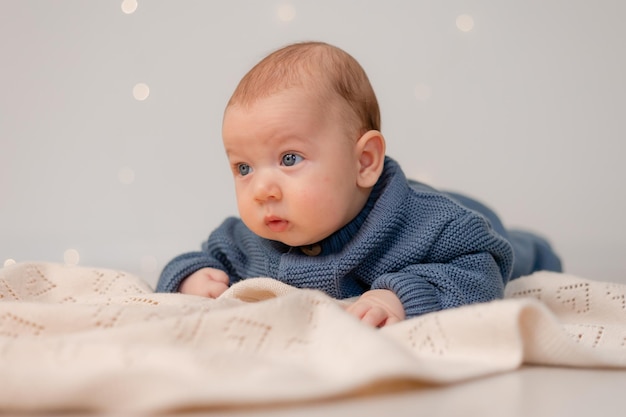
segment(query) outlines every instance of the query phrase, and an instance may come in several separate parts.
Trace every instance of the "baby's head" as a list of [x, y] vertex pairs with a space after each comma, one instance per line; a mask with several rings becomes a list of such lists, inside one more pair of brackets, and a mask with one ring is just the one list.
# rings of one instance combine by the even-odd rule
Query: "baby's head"
[[362, 66], [349, 54], [337, 47], [321, 42], [303, 42], [286, 46], [268, 55], [252, 68], [240, 81], [229, 101], [227, 107], [234, 105], [248, 107], [260, 99], [290, 88], [301, 88], [308, 91], [314, 101], [310, 105], [326, 106], [330, 100], [338, 99], [342, 102], [340, 106], [346, 126], [354, 126], [356, 130], [355, 135], [371, 130], [381, 130], [380, 112], [376, 95]]
[[223, 124], [223, 141], [235, 180], [237, 200], [241, 218], [252, 231], [265, 238], [280, 241], [291, 246], [309, 245], [323, 240], [353, 219], [363, 207], [382, 170], [386, 143], [380, 131], [380, 114], [375, 94], [364, 71], [355, 59], [340, 49], [323, 43], [312, 42], [289, 45], [267, 56], [243, 77], [226, 107]]

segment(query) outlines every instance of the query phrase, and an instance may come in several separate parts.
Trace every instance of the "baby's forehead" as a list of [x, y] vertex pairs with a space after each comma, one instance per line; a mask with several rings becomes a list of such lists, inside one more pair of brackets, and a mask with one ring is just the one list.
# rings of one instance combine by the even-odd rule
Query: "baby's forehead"
[[271, 76], [259, 77], [253, 83], [249, 83], [244, 88], [240, 88], [231, 98], [229, 104], [237, 103], [246, 106], [253, 104], [261, 99], [290, 90], [296, 90], [304, 92], [312, 99], [331, 99], [333, 95], [339, 96], [332, 87], [332, 81], [328, 75], [315, 74], [302, 68], [297, 69], [290, 69], [288, 75], [283, 71], [276, 71], [277, 76]]
[[253, 95], [247, 95], [238, 99], [230, 101], [226, 107], [225, 111], [227, 112], [232, 108], [246, 111], [250, 111], [268, 103], [273, 103], [277, 98], [284, 99], [285, 101], [294, 100], [294, 105], [305, 106], [311, 111], [332, 109], [336, 111], [349, 107], [349, 104], [336, 92], [327, 86], [324, 86], [319, 83], [309, 82], [303, 83], [269, 87], [263, 90], [259, 90]]
[[280, 90], [246, 103], [235, 102], [230, 104], [225, 111], [223, 122], [223, 135], [235, 131], [257, 130], [265, 132], [272, 131], [271, 136], [286, 132], [295, 137], [297, 133], [305, 135], [324, 126], [339, 126], [346, 130], [346, 134], [352, 138], [354, 130], [359, 128], [355, 115], [351, 112], [349, 104], [338, 94], [327, 97], [318, 90], [300, 87], [293, 87]]

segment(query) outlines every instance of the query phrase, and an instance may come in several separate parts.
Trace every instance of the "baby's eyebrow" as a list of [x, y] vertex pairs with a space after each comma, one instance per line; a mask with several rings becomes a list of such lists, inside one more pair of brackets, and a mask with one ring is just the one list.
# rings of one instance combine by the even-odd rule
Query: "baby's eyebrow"
[[225, 153], [228, 159], [233, 158], [239, 158], [239, 157], [235, 151], [231, 149], [225, 149]]

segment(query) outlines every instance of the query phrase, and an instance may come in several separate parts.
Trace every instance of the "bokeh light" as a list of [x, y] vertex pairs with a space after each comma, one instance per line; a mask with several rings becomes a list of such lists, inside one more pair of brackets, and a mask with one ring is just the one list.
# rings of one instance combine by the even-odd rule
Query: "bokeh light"
[[132, 168], [124, 167], [119, 169], [118, 174], [118, 180], [123, 184], [128, 185], [133, 183], [135, 179], [135, 172]]
[[296, 15], [296, 11], [295, 7], [291, 4], [281, 4], [277, 9], [277, 15], [278, 19], [284, 22], [288, 22], [293, 20], [294, 19]]
[[137, 0], [124, 0], [123, 2], [122, 0], [121, 8], [123, 12], [127, 14], [131, 14], [135, 12], [138, 6], [138, 4]]
[[80, 255], [78, 251], [75, 249], [67, 249], [64, 253], [64, 260], [65, 264], [70, 265], [76, 265], [78, 264], [80, 259]]
[[463, 14], [465, 15], [459, 15], [456, 19], [456, 25], [458, 29], [464, 32], [468, 32], [472, 30], [474, 27], [474, 20], [472, 16]]
[[157, 268], [158, 266], [156, 257], [150, 255], [146, 255], [141, 258], [140, 262], [140, 266], [141, 270], [144, 274], [151, 275], [157, 272]]
[[133, 95], [136, 100], [141, 101], [147, 99], [150, 93], [150, 89], [148, 85], [144, 83], [139, 83], [134, 86], [133, 91]]

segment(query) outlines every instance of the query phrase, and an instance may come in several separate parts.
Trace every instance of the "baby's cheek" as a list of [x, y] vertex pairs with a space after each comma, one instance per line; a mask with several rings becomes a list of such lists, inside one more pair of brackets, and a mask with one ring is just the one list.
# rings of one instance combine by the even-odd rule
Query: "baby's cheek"
[[315, 212], [319, 214], [324, 211], [330, 206], [333, 206], [332, 190], [328, 190], [317, 186], [306, 186], [299, 190], [296, 198], [299, 209], [305, 212]]

